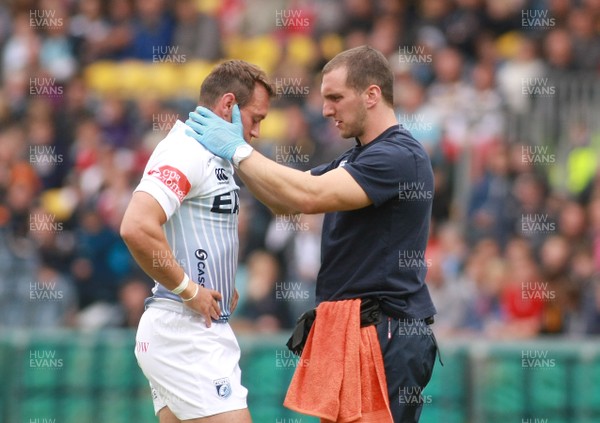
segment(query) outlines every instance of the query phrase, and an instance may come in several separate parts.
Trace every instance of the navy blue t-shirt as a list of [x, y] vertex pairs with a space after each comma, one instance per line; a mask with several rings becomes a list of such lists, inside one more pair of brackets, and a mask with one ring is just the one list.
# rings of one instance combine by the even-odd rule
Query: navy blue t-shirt
[[393, 125], [364, 147], [359, 144], [332, 162], [312, 169], [312, 175], [320, 175], [338, 167], [344, 167], [363, 189], [373, 204], [364, 208], [355, 210], [326, 213], [323, 226], [321, 252], [322, 263], [317, 279], [316, 292], [317, 302], [367, 297], [378, 297], [384, 304], [385, 308], [398, 317], [421, 319], [434, 315], [435, 309], [424, 281], [428, 263], [424, 254], [427, 243], [433, 196], [433, 175], [430, 159], [420, 143], [406, 130], [398, 125]]

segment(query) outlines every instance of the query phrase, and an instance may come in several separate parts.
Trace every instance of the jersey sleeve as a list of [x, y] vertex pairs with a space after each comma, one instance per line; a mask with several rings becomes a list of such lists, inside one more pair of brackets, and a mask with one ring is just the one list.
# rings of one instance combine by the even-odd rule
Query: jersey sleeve
[[379, 143], [367, 149], [353, 162], [344, 164], [344, 167], [363, 189], [373, 203], [377, 207], [393, 198], [399, 198], [403, 186], [414, 185], [418, 179], [417, 161], [411, 152], [403, 146], [393, 143]]
[[194, 151], [186, 148], [187, 139], [181, 141], [167, 138], [159, 143], [149, 160], [141, 180], [135, 191], [143, 191], [154, 197], [163, 209], [168, 219], [175, 213], [181, 204], [194, 188], [201, 184], [203, 177], [202, 166], [198, 166], [198, 161], [194, 156]]

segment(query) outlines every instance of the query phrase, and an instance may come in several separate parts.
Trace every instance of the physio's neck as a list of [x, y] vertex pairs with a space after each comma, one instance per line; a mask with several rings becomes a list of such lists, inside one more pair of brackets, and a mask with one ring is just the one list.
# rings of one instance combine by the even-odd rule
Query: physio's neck
[[369, 113], [365, 127], [364, 133], [358, 139], [361, 145], [367, 145], [389, 128], [394, 125], [398, 124], [393, 108], [386, 106], [376, 111]]

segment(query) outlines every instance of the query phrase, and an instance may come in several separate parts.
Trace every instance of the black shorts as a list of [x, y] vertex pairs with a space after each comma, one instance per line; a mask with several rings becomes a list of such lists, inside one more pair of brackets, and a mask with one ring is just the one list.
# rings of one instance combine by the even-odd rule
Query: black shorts
[[431, 402], [431, 397], [421, 393], [431, 378], [437, 352], [437, 344], [431, 327], [423, 320], [401, 319], [391, 318], [382, 313], [381, 322], [376, 326], [383, 357], [391, 411], [395, 423], [409, 423], [418, 422], [423, 405]]

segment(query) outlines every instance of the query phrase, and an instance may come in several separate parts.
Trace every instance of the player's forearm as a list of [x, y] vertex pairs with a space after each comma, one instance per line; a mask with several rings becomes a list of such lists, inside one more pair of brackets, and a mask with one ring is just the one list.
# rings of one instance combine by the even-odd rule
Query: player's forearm
[[133, 210], [128, 209], [124, 217], [121, 227], [121, 236], [128, 247], [130, 252], [138, 264], [150, 277], [164, 285], [168, 289], [174, 289], [180, 283], [183, 278], [184, 271], [176, 260], [160, 225], [146, 219], [137, 212], [138, 208], [133, 207]]
[[268, 159], [255, 150], [249, 157], [241, 162], [238, 171], [241, 177], [253, 194], [270, 208], [277, 213], [284, 214], [305, 213], [309, 214], [313, 212], [313, 207], [317, 194], [312, 188], [313, 184], [311, 180], [313, 176], [307, 173], [278, 164]]
[[134, 236], [124, 237], [124, 240], [137, 263], [150, 277], [159, 282], [168, 289], [174, 289], [182, 279], [184, 271], [178, 263], [160, 229], [160, 235], [149, 230], [140, 228], [140, 232]]

